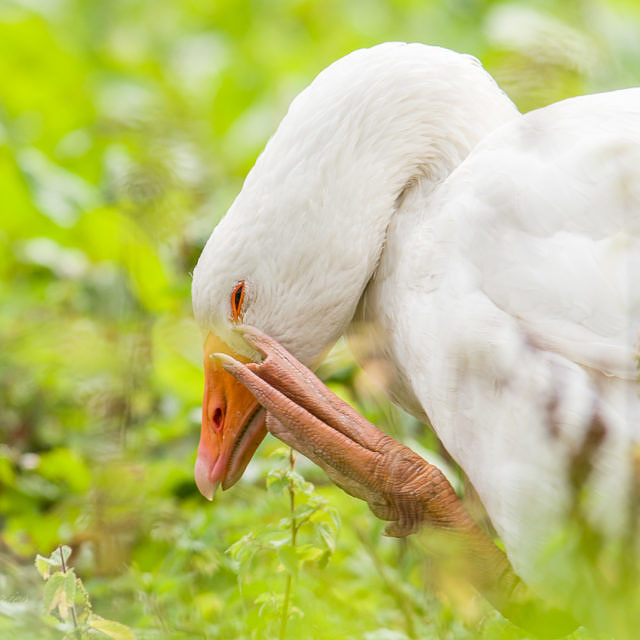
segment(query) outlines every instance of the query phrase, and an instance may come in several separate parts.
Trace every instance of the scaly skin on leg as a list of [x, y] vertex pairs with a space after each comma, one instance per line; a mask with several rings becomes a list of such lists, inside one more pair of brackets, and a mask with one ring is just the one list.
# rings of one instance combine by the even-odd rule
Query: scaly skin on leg
[[225, 368], [247, 387], [261, 404], [269, 410], [268, 428], [277, 437], [292, 446], [327, 470], [334, 481], [352, 495], [366, 500], [378, 517], [391, 521], [386, 533], [400, 537], [416, 531], [426, 522], [442, 528], [474, 530], [476, 526], [464, 509], [453, 489], [439, 469], [429, 464], [412, 451], [383, 433], [327, 389], [317, 377], [270, 338], [253, 330], [245, 334], [246, 339], [266, 356], [262, 364], [242, 365], [223, 355], [219, 356]]
[[[400, 537], [413, 533], [426, 526], [447, 531], [452, 551], [461, 556], [467, 579], [499, 610], [516, 623], [532, 622], [519, 619], [535, 599], [513, 571], [506, 556], [470, 517], [454, 490], [441, 471], [401, 444], [382, 432], [329, 390], [316, 376], [275, 341], [254, 328], [244, 327], [244, 338], [265, 356], [262, 363], [243, 364], [224, 354], [215, 354], [225, 369], [237, 378], [268, 411], [267, 428], [272, 434], [322, 467], [331, 479], [348, 493], [366, 501], [376, 516], [389, 521], [385, 531], [388, 535]], [[571, 620], [561, 621], [559, 612], [536, 610], [536, 623], [551, 615], [556, 631], [565, 633], [575, 626]]]

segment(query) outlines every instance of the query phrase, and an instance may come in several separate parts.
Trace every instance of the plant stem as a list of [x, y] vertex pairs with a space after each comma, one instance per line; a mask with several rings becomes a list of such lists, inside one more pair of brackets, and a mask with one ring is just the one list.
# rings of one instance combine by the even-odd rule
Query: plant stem
[[[73, 601], [71, 604], [71, 611], [73, 624], [74, 628], [74, 632], [77, 640], [82, 640], [81, 633], [77, 623], [77, 619], [75, 607], [75, 603]], [[63, 574], [66, 574], [67, 570], [63, 552], [62, 550], [62, 546], [59, 546], [59, 550], [61, 561], [61, 566]]]
[[[285, 640], [286, 636], [286, 631], [288, 620], [291, 594], [292, 578], [291, 573], [288, 573], [286, 582], [285, 593], [282, 610], [279, 640]], [[292, 517], [295, 509], [295, 488], [292, 480], [290, 480], [288, 489], [290, 500], [290, 512]], [[291, 546], [295, 550], [297, 533], [297, 524], [295, 518], [291, 518]], [[295, 466], [295, 457], [293, 449], [289, 448], [289, 454], [290, 470], [293, 471]]]

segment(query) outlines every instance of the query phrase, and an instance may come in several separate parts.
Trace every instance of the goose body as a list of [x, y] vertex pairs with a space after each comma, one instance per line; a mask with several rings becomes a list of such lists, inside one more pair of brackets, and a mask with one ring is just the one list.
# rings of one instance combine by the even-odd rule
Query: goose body
[[[216, 335], [234, 354], [255, 359], [256, 355], [233, 331], [243, 321], [270, 334], [305, 363], [314, 367], [339, 336], [346, 333], [365, 369], [372, 359], [387, 366], [385, 390], [397, 404], [431, 426], [475, 487], [517, 573], [544, 596], [569, 601], [581, 578], [557, 573], [545, 555], [576, 514], [605, 541], [619, 539], [637, 525], [638, 511], [631, 505], [639, 474], [640, 406], [637, 363], [640, 308], [640, 88], [570, 99], [522, 116], [475, 59], [436, 47], [390, 43], [350, 54], [324, 71], [295, 101], [247, 179], [240, 195], [213, 233], [193, 274], [194, 313], [206, 336]], [[251, 421], [241, 435], [216, 437], [236, 480], [265, 431]], [[206, 396], [197, 477], [202, 492], [211, 494], [225, 472], [209, 452], [212, 412]], [[241, 282], [244, 298], [241, 316], [229, 312], [229, 296]]]
[[[633, 451], [640, 440], [640, 399], [638, 395], [637, 345], [640, 322], [640, 101], [640, 89], [570, 100], [517, 119], [487, 137], [430, 197], [419, 190], [406, 197], [391, 224], [381, 261], [362, 298], [354, 322], [373, 329], [370, 340], [356, 340], [370, 347], [375, 342], [393, 370], [391, 392], [398, 402], [422, 421], [429, 420], [445, 446], [463, 468], [481, 497], [518, 573], [527, 581], [545, 590], [542, 556], [568, 521], [576, 494], [586, 489], [585, 513], [592, 527], [613, 539], [629, 528], [635, 512], [630, 503], [638, 473]], [[635, 100], [636, 111], [629, 110], [629, 100]]]

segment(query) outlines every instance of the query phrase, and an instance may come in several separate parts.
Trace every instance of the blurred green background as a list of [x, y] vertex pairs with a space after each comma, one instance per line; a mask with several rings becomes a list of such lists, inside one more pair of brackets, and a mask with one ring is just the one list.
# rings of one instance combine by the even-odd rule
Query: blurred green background
[[[382, 526], [363, 505], [329, 485], [322, 473], [300, 459], [296, 469], [317, 485], [314, 495], [341, 516], [341, 530], [309, 531], [309, 547], [323, 550], [290, 564], [279, 550], [289, 508], [287, 494], [265, 488], [266, 474], [288, 463], [270, 454], [280, 445], [268, 437], [240, 483], [208, 504], [197, 491], [192, 474], [199, 433], [202, 378], [200, 334], [190, 315], [190, 274], [208, 235], [240, 189], [243, 178], [293, 98], [324, 66], [353, 49], [388, 40], [421, 41], [475, 54], [523, 111], [573, 95], [640, 84], [640, 6], [636, 0], [511, 2], [483, 0], [109, 0], [0, 0], [0, 595], [1, 638], [61, 638], [65, 629], [43, 610], [42, 583], [32, 559], [67, 543], [97, 613], [130, 626], [138, 638], [278, 638], [278, 617], [288, 573], [292, 573], [292, 612], [286, 637], [397, 640], [408, 638], [521, 638], [526, 636], [478, 603], [459, 605], [430, 579], [429, 561], [406, 542], [382, 538]], [[428, 431], [378, 396], [339, 344], [321, 370], [329, 385], [385, 430], [439, 461], [439, 447]]]

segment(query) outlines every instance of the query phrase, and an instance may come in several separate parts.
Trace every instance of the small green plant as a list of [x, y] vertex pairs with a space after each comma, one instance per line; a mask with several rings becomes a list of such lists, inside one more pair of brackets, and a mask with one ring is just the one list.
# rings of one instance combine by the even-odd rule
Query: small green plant
[[295, 616], [303, 616], [301, 610], [293, 605], [295, 581], [304, 565], [312, 563], [321, 568], [326, 566], [336, 547], [336, 540], [340, 526], [340, 520], [336, 510], [329, 506], [326, 500], [316, 493], [314, 485], [303, 478], [295, 469], [295, 460], [293, 449], [279, 448], [272, 455], [280, 458], [284, 463], [268, 473], [266, 483], [268, 492], [286, 496], [288, 500], [288, 515], [246, 535], [228, 549], [228, 553], [238, 564], [239, 577], [250, 574], [252, 560], [257, 556], [277, 556], [278, 569], [285, 572], [284, 592], [273, 589], [265, 590], [254, 599], [254, 604], [259, 605], [258, 614], [272, 638], [278, 628], [277, 637], [281, 640], [286, 638], [288, 621]]
[[93, 612], [89, 596], [81, 580], [77, 577], [73, 568], [68, 565], [71, 549], [67, 546], [60, 546], [47, 558], [37, 554], [35, 561], [36, 569], [45, 581], [43, 596], [45, 609], [49, 615], [48, 622], [63, 632], [65, 639], [81, 640], [96, 631], [114, 640], [134, 640], [135, 636], [130, 628], [118, 622], [101, 617]]

